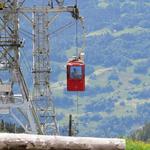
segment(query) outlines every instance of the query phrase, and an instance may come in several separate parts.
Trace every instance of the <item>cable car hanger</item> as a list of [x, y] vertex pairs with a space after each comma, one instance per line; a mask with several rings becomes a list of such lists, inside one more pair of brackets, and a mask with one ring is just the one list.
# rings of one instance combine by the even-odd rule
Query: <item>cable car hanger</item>
[[[75, 40], [76, 50], [76, 56], [74, 56], [74, 58], [68, 61], [67, 64], [67, 91], [84, 91], [85, 89], [85, 69], [84, 58], [83, 60], [84, 56], [84, 53], [82, 52], [79, 53], [78, 50], [78, 20], [80, 20], [76, 18], [76, 28], [75, 32], [76, 32], [75, 36], [76, 36]], [[75, 7], [77, 7], [77, 0], [76, 0], [76, 4]], [[84, 27], [83, 24], [83, 19], [82, 22], [82, 27]], [[77, 17], [80, 18], [82, 17]], [[85, 46], [84, 44], [83, 46]]]
[[[76, 23], [75, 30], [75, 47], [76, 55], [71, 59], [67, 62], [67, 71], [66, 69], [67, 77], [67, 91], [72, 92], [76, 92], [76, 115], [75, 119], [76, 125], [77, 127], [79, 124], [79, 92], [81, 92], [85, 91], [85, 69], [84, 58], [85, 40], [85, 29], [84, 25], [83, 18], [79, 16], [79, 12], [77, 6], [77, 0], [75, 1], [75, 5], [74, 7], [76, 8], [74, 13], [72, 15], [75, 19]], [[80, 21], [82, 26], [83, 31], [82, 38], [83, 42], [82, 47], [82, 51], [79, 52], [78, 45], [78, 21]]]

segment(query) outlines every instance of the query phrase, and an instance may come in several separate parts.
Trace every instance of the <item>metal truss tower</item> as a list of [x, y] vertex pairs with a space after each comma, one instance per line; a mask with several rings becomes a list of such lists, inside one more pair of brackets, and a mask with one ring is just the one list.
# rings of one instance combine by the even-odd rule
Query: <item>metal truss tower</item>
[[[19, 51], [22, 45], [22, 41], [19, 38], [19, 14], [17, 10], [19, 6], [17, 0], [15, 0], [11, 3], [5, 3], [5, 1], [1, 2], [1, 3], [5, 4], [3, 9], [1, 10], [0, 11], [0, 18], [1, 22], [0, 27], [0, 72], [1, 70], [0, 78], [1, 82], [0, 83], [0, 113], [3, 114], [10, 114], [23, 128], [27, 133], [37, 133], [38, 131], [36, 124], [38, 124], [36, 121], [36, 115], [30, 100], [29, 96], [29, 92], [25, 81], [19, 64], [20, 64], [19, 59]], [[20, 93], [16, 95], [14, 91], [14, 87], [18, 88]], [[21, 118], [19, 117], [22, 116]]]
[[58, 128], [56, 122], [56, 118], [55, 111], [52, 100], [50, 85], [49, 79], [50, 77], [50, 59], [49, 54], [50, 56], [49, 41], [49, 34], [48, 30], [49, 24], [49, 17], [48, 13], [43, 11], [44, 12], [34, 12], [33, 15], [33, 72], [32, 70], [33, 76], [33, 97], [32, 97], [36, 110], [36, 114], [37, 112], [41, 125], [44, 134], [49, 133], [58, 134]]
[[[58, 13], [67, 12], [71, 13], [74, 18], [77, 19], [79, 18], [79, 12], [76, 6], [63, 7], [63, 1], [56, 0], [55, 7], [53, 2], [53, 0], [48, 1], [48, 6], [32, 7], [23, 7], [22, 5], [24, 1], [18, 0], [11, 0], [9, 1], [3, 0], [0, 5], [0, 7], [3, 6], [0, 10], [0, 114], [9, 114], [22, 126], [26, 133], [44, 134], [48, 134], [55, 135], [59, 133], [58, 128], [56, 122], [56, 118], [55, 109], [53, 104], [50, 86], [50, 60], [49, 35], [48, 30], [53, 21], [57, 18], [55, 16], [51, 18], [49, 14], [52, 13]], [[33, 36], [33, 66], [32, 70], [33, 76], [33, 92], [31, 97], [30, 92], [29, 92], [22, 72], [20, 66], [19, 55], [21, 47], [23, 42], [20, 40], [19, 31], [19, 17], [23, 16], [31, 23]], [[16, 85], [20, 93], [15, 93]], [[9, 75], [5, 76], [6, 70]], [[1, 74], [4, 73], [4, 76]]]

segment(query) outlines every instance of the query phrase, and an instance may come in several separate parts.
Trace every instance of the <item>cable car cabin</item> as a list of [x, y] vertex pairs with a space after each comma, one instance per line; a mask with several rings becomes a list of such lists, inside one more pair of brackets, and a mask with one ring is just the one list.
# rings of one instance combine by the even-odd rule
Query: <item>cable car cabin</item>
[[67, 64], [67, 91], [85, 91], [85, 65], [83, 61], [79, 59], [75, 60], [77, 59], [75, 59], [70, 61]]

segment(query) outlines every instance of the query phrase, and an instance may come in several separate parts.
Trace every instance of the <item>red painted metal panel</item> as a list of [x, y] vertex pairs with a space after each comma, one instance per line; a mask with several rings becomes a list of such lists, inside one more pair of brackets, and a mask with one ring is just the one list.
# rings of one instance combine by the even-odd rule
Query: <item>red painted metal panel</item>
[[67, 91], [85, 91], [85, 65], [83, 61], [79, 60], [72, 60], [68, 62], [67, 65]]

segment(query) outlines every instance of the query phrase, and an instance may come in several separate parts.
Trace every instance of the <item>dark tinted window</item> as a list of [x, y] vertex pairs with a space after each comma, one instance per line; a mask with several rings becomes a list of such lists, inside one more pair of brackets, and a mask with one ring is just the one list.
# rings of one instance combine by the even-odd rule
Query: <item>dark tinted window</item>
[[81, 79], [82, 77], [82, 70], [81, 66], [71, 66], [70, 69], [70, 78], [75, 79]]

